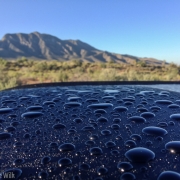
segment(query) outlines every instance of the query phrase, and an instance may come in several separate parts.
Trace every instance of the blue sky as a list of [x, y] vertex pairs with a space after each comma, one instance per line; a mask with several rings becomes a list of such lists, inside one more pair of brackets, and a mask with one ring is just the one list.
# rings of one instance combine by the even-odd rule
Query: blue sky
[[78, 39], [87, 43], [99, 49], [117, 53], [134, 55], [140, 57], [152, 57], [169, 62], [174, 62], [180, 65], [180, 0], [55, 0], [51, 1], [47, 0], [0, 0], [0, 39], [7, 33], [30, 33], [36, 31], [53, 35], [58, 37], [61, 39]]

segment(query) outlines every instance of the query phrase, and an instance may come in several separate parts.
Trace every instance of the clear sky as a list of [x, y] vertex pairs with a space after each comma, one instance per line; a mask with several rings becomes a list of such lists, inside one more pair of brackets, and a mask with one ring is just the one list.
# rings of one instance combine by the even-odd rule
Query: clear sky
[[51, 0], [0, 0], [0, 39], [7, 33], [30, 33], [36, 31], [53, 35], [63, 40], [68, 39], [78, 39], [87, 43], [97, 48], [98, 49], [116, 53], [134, 55], [140, 57], [152, 57], [169, 62], [180, 64], [180, 0]]

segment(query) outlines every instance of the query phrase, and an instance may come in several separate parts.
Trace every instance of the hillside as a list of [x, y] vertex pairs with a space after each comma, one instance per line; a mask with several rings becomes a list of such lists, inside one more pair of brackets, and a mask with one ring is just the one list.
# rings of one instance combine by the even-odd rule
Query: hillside
[[42, 34], [38, 32], [34, 32], [29, 34], [20, 33], [12, 34], [6, 34], [0, 41], [0, 57], [6, 59], [15, 59], [23, 57], [34, 59], [45, 60], [56, 60], [65, 61], [73, 59], [76, 59], [87, 62], [115, 62], [125, 64], [133, 64], [140, 61], [144, 61], [148, 64], [157, 65], [162, 65], [163, 61], [151, 58], [141, 58], [129, 55], [123, 55], [100, 50], [95, 48], [90, 45], [79, 40], [62, 40], [54, 36], [46, 34]]

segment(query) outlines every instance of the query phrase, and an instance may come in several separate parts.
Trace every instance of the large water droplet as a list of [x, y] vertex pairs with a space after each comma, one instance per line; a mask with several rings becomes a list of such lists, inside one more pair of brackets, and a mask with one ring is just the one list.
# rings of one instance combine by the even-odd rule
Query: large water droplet
[[171, 152], [172, 153], [180, 153], [180, 141], [173, 141], [169, 142], [165, 144], [165, 148]]
[[154, 152], [146, 148], [140, 147], [135, 148], [131, 149], [125, 153], [126, 158], [130, 161], [132, 162], [139, 163], [146, 163], [154, 159], [155, 157], [155, 156]]
[[43, 113], [42, 112], [34, 111], [30, 111], [32, 112], [27, 112], [22, 114], [21, 117], [24, 118], [35, 118], [43, 115]]
[[157, 180], [180, 180], [180, 174], [174, 171], [165, 171], [163, 172], [159, 175]]
[[8, 133], [0, 133], [0, 140], [3, 140], [8, 139], [12, 137], [12, 134]]
[[60, 167], [64, 167], [72, 165], [72, 160], [68, 158], [60, 158], [62, 159], [58, 160], [58, 164]]
[[139, 123], [145, 123], [146, 121], [146, 119], [142, 117], [138, 116], [132, 116], [134, 117], [130, 117], [128, 120], [132, 121], [130, 122]]
[[150, 127], [146, 127], [142, 129], [142, 132], [148, 135], [159, 136], [163, 136], [167, 134], [168, 133], [165, 129], [158, 127], [152, 126], [148, 126]]

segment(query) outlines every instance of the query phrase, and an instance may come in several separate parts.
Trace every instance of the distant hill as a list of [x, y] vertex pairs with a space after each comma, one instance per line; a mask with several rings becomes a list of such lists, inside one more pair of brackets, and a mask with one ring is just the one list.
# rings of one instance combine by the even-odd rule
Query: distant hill
[[164, 62], [162, 61], [151, 58], [141, 58], [129, 55], [123, 55], [100, 50], [95, 48], [90, 45], [79, 40], [62, 40], [54, 36], [46, 34], [41, 34], [38, 32], [34, 32], [29, 34], [20, 33], [12, 34], [6, 34], [0, 41], [0, 57], [6, 59], [15, 59], [23, 57], [34, 59], [45, 60], [58, 60], [65, 61], [73, 59], [78, 59], [83, 61], [94, 62], [106, 62], [113, 61], [118, 63], [129, 64], [140, 61], [145, 61], [147, 64], [160, 65]]

